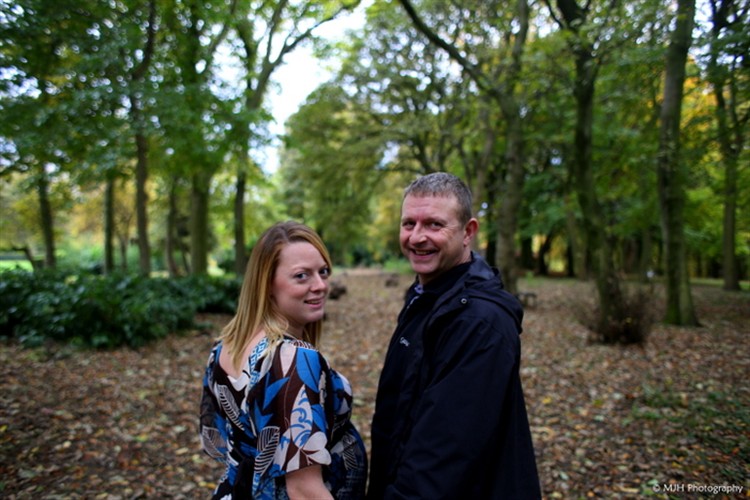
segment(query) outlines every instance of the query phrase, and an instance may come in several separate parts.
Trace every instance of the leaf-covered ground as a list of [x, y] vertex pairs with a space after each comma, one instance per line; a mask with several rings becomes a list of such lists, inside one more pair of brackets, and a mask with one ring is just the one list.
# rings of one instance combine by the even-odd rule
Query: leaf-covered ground
[[[590, 344], [587, 331], [575, 320], [576, 303], [592, 294], [589, 285], [568, 281], [534, 280], [520, 284], [537, 295], [537, 304], [527, 309], [523, 337], [523, 378], [544, 498], [723, 498], [748, 498], [750, 479], [750, 294], [726, 293], [716, 288], [693, 287], [694, 299], [702, 328], [690, 329], [656, 325], [645, 347], [621, 347]], [[222, 470], [201, 453], [196, 432], [200, 379], [212, 339], [227, 317], [203, 317], [215, 327], [174, 336], [143, 349], [108, 352], [79, 351], [58, 345], [26, 351], [13, 343], [0, 343], [0, 498], [206, 498]], [[356, 394], [355, 421], [367, 442], [379, 369], [408, 278], [401, 277], [397, 287], [385, 287], [387, 274], [352, 272], [337, 277], [349, 290], [340, 300], [330, 302], [323, 350], [333, 366], [350, 378]]]

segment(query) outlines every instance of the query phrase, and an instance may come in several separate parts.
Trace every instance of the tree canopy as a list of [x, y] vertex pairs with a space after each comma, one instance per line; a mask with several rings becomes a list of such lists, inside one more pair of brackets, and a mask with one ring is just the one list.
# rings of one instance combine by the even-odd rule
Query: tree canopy
[[[397, 236], [401, 190], [414, 176], [441, 169], [462, 176], [474, 193], [481, 231], [476, 248], [501, 269], [510, 289], [524, 272], [604, 277], [658, 275], [666, 271], [665, 204], [660, 204], [657, 177], [668, 51], [679, 16], [674, 5], [648, 0], [633, 2], [503, 2], [369, 1], [364, 7], [364, 25], [333, 41], [320, 37], [320, 27], [334, 19], [345, 20], [358, 1], [244, 3], [236, 1], [133, 0], [57, 2], [46, 0], [0, 1], [0, 200], [3, 212], [0, 250], [24, 250], [48, 267], [87, 260], [173, 274], [242, 271], [246, 254], [261, 230], [275, 220], [295, 217], [320, 231], [339, 264], [382, 263], [399, 255]], [[747, 142], [750, 68], [747, 0], [699, 0], [686, 59], [676, 158], [682, 181], [683, 224], [673, 228], [683, 239], [688, 277], [722, 277], [725, 288], [736, 289], [747, 276], [750, 259], [750, 178]], [[303, 48], [332, 64], [331, 78], [314, 91], [285, 125], [278, 171], [268, 171], [260, 153], [274, 139], [267, 128], [274, 115], [268, 97], [274, 73], [290, 52]]]

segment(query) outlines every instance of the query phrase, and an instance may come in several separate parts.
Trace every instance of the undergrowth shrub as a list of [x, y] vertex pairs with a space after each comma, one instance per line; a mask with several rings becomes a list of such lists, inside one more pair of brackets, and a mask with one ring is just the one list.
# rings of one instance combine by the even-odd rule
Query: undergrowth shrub
[[201, 312], [234, 313], [239, 292], [239, 282], [215, 277], [151, 278], [127, 274], [102, 276], [87, 274], [74, 275], [57, 271], [32, 272], [20, 270], [0, 272], [0, 336], [16, 338], [26, 345], [39, 345], [46, 340], [50, 340], [97, 348], [112, 348], [122, 346], [138, 347], [164, 337], [168, 334], [194, 327], [195, 314]]
[[575, 304], [576, 314], [579, 321], [591, 331], [591, 342], [607, 344], [640, 344], [645, 343], [654, 324], [656, 316], [655, 312], [653, 292], [643, 287], [635, 286], [631, 288], [623, 288], [615, 299], [613, 314], [605, 317], [599, 304], [596, 290], [592, 292], [594, 297], [597, 297], [593, 302], [580, 300]]

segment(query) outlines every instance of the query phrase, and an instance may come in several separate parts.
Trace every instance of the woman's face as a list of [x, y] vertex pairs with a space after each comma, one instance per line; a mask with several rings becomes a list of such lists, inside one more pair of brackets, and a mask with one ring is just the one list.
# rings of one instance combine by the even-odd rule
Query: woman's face
[[312, 244], [305, 242], [295, 242], [287, 245], [281, 250], [279, 261], [271, 286], [271, 296], [275, 303], [279, 312], [289, 323], [289, 333], [300, 338], [305, 325], [322, 319], [329, 285], [330, 270], [322, 255]]

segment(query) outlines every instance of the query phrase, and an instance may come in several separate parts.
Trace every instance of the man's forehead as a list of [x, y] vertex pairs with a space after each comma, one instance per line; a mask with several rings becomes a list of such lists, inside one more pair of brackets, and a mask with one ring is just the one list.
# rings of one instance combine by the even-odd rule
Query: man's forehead
[[451, 193], [442, 193], [430, 194], [432, 193], [418, 194], [411, 193], [406, 195], [403, 201], [404, 204], [408, 203], [418, 203], [421, 201], [427, 202], [438, 201], [441, 203], [457, 202], [458, 200], [456, 196]]
[[419, 215], [426, 218], [441, 219], [457, 216], [457, 199], [453, 196], [449, 194], [443, 195], [431, 195], [417, 196], [409, 194], [404, 200], [402, 207], [402, 217], [407, 217]]

